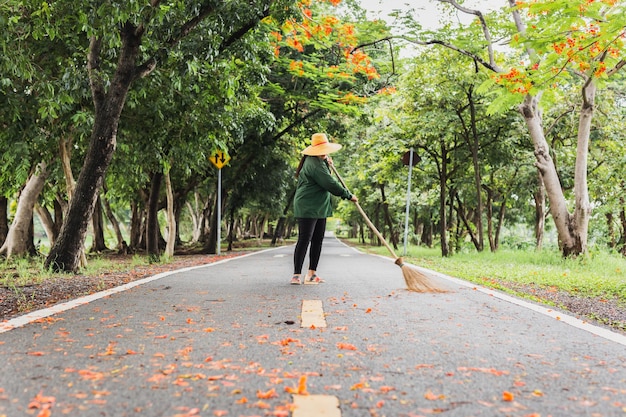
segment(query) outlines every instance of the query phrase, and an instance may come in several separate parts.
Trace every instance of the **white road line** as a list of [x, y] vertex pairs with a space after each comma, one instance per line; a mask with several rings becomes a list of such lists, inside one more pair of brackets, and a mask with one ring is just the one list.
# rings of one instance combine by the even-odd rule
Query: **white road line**
[[294, 411], [293, 409], [292, 417], [341, 417], [341, 412], [339, 406], [339, 402], [338, 397], [326, 395], [293, 395]]
[[322, 302], [321, 300], [303, 300], [302, 304], [301, 321], [301, 328], [319, 328], [327, 326], [324, 314]]
[[166, 272], [135, 281], [116, 287], [99, 292], [47, 308], [35, 311], [29, 313], [0, 323], [0, 334], [23, 326], [33, 322], [50, 316], [88, 303], [111, 295], [125, 291], [134, 287], [148, 283], [171, 275], [196, 269], [209, 267], [250, 256], [278, 249], [281, 247], [276, 247], [231, 258], [226, 259], [209, 264], [194, 266]]
[[[419, 270], [427, 275], [439, 277], [465, 287], [471, 288], [497, 298], [553, 318], [579, 329], [586, 331], [610, 341], [626, 346], [626, 335], [621, 334], [602, 327], [597, 326], [567, 314], [558, 311], [525, 301], [521, 299], [466, 281], [456, 278], [412, 264], [408, 264]], [[394, 262], [392, 258], [381, 255], [372, 254], [372, 256], [377, 256]], [[364, 253], [356, 248], [352, 248], [360, 253]], [[350, 247], [342, 242], [346, 247]]]
[[528, 309], [553, 318], [579, 329], [586, 331], [610, 341], [626, 346], [626, 335], [617, 333], [605, 328], [594, 325], [570, 315], [523, 300], [479, 285], [430, 270], [413, 265], [427, 275], [436, 276], [466, 287], [471, 288], [499, 299]]

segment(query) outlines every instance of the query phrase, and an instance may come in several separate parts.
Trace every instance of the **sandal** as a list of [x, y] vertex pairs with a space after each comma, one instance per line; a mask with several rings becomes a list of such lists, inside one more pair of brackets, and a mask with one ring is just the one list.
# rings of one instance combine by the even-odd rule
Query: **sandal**
[[301, 283], [301, 281], [300, 276], [296, 275], [294, 275], [291, 280], [290, 283], [292, 285], [300, 285]]
[[320, 278], [320, 277], [315, 274], [308, 279], [307, 278], [307, 283], [321, 283], [325, 281]]

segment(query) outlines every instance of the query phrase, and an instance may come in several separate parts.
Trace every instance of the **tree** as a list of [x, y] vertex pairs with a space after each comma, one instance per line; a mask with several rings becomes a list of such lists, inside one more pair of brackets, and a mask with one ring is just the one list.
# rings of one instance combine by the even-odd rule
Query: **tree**
[[0, 248], [0, 254], [4, 254], [9, 258], [16, 253], [21, 255], [26, 253], [30, 250], [27, 244], [29, 241], [28, 236], [31, 230], [33, 219], [33, 210], [40, 192], [43, 188], [48, 173], [46, 163], [41, 163], [32, 172], [26, 185], [21, 193], [17, 210], [6, 239], [4, 243]]
[[[79, 11], [78, 25], [87, 28], [88, 46], [86, 53], [89, 79], [94, 105], [94, 123], [89, 148], [76, 185], [75, 198], [72, 199], [59, 236], [48, 256], [45, 265], [55, 270], [74, 271], [78, 268], [78, 255], [82, 248], [87, 227], [105, 174], [115, 151], [118, 125], [128, 92], [135, 81], [150, 74], [170, 54], [177, 50], [182, 41], [192, 34], [202, 37], [198, 28], [202, 25], [218, 24], [210, 19], [218, 16], [225, 19], [226, 25], [214, 28], [221, 34], [219, 41], [208, 42], [204, 52], [207, 56], [216, 57], [261, 22], [261, 20], [269, 15], [272, 7], [282, 12], [282, 3], [269, 1], [252, 8], [248, 2], [243, 13], [233, 13], [234, 4], [226, 3], [216, 7], [212, 4], [177, 2], [172, 6], [164, 7], [159, 0], [152, 0], [148, 6], [129, 4], [125, 10], [116, 5], [103, 5], [96, 10], [72, 2], [71, 8]], [[51, 8], [49, 16], [58, 19], [65, 10]], [[79, 27], [70, 26], [73, 22], [66, 20], [64, 30], [81, 32]], [[199, 54], [203, 51], [194, 51]]]
[[[506, 32], [517, 54], [498, 54], [491, 30], [494, 26], [502, 35], [507, 26], [499, 26], [496, 19], [492, 27], [480, 11], [467, 9], [454, 0], [438, 0], [464, 13], [476, 16], [475, 23], [460, 36], [458, 41], [449, 41], [442, 38], [417, 41], [423, 45], [442, 45], [470, 57], [493, 74], [480, 91], [497, 94], [490, 107], [492, 114], [516, 104], [527, 126], [535, 151], [535, 162], [550, 201], [550, 210], [559, 238], [559, 245], [564, 256], [573, 256], [586, 253], [589, 221], [591, 212], [587, 180], [589, 137], [596, 105], [595, 100], [598, 87], [603, 85], [604, 80], [618, 72], [626, 63], [623, 58], [624, 46], [623, 37], [625, 21], [623, 1], [613, 0], [587, 1], [552, 0], [531, 2], [508, 0], [515, 30]], [[542, 106], [549, 106], [556, 100], [563, 84], [576, 81], [579, 85], [580, 101], [574, 176], [574, 205], [571, 213], [544, 131]], [[511, 58], [516, 59], [519, 64], [511, 64]]]

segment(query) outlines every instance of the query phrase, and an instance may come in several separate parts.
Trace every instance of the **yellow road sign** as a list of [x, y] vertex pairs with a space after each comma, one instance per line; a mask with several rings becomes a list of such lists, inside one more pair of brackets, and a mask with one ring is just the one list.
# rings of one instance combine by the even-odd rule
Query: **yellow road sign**
[[209, 159], [218, 169], [220, 169], [228, 163], [230, 159], [230, 156], [225, 153], [224, 151], [219, 150], [214, 152], [213, 153]]

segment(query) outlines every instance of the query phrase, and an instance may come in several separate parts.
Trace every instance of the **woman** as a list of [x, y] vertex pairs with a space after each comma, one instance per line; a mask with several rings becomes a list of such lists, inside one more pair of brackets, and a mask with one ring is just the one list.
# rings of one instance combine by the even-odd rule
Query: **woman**
[[332, 216], [331, 194], [357, 203], [358, 199], [342, 186], [340, 182], [331, 175], [330, 165], [332, 161], [328, 155], [339, 150], [342, 145], [329, 142], [325, 133], [314, 133], [311, 139], [311, 145], [302, 151], [303, 156], [296, 172], [298, 180], [296, 192], [294, 198], [294, 214], [298, 222], [298, 239], [294, 253], [294, 273], [290, 283], [299, 286], [302, 282], [302, 269], [307, 250], [310, 244], [309, 259], [309, 268], [304, 278], [305, 282], [322, 282], [316, 274], [317, 267], [319, 262], [326, 225], [326, 218]]

